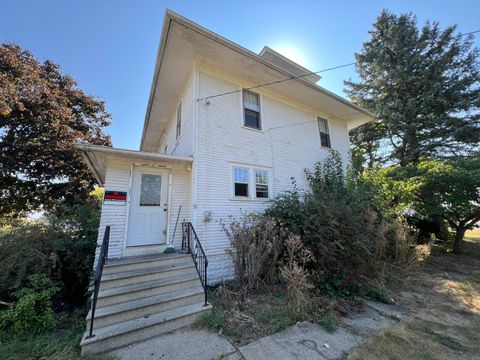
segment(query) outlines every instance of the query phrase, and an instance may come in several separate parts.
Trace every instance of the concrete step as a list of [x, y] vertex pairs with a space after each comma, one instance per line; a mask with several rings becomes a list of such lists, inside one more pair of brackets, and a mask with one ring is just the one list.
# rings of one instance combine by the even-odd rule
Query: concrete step
[[136, 256], [119, 259], [113, 259], [107, 260], [103, 270], [103, 275], [135, 270], [139, 270], [147, 268], [167, 265], [172, 264], [179, 264], [184, 261], [185, 262], [193, 261], [190, 254], [170, 253], [172, 254], [159, 254], [144, 256]]
[[92, 338], [87, 338], [88, 332], [85, 333], [81, 343], [82, 351], [82, 355], [93, 353], [100, 353], [143, 340], [192, 324], [200, 315], [211, 310], [211, 305], [204, 306], [203, 303], [179, 307], [166, 311], [154, 314], [148, 317], [137, 318], [124, 322], [120, 324], [116, 324], [99, 329]]
[[169, 292], [188, 288], [202, 286], [196, 270], [192, 268], [192, 271], [186, 274], [177, 275], [166, 278], [159, 279], [112, 288], [98, 291], [97, 308], [100, 308], [120, 303]]
[[[204, 289], [200, 286], [174, 291], [126, 302], [121, 303], [101, 308], [97, 308], [95, 314], [94, 329], [100, 332], [102, 327], [120, 323], [126, 321], [151, 315], [152, 314], [170, 310], [177, 307], [196, 304], [204, 302]], [[89, 329], [91, 316], [91, 309], [86, 317], [87, 323], [87, 329]]]
[[182, 260], [177, 263], [169, 264], [163, 264], [159, 266], [151, 267], [149, 266], [142, 269], [118, 272], [107, 274], [103, 274], [101, 279], [100, 290], [104, 290], [138, 283], [147, 282], [153, 280], [171, 277], [190, 273], [196, 270], [194, 263], [192, 259], [187, 259], [187, 261]]

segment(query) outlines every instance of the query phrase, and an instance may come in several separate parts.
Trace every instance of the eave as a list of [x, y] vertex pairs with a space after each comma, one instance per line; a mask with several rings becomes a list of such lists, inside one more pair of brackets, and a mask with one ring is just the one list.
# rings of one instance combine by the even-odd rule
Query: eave
[[256, 85], [290, 78], [294, 79], [267, 86], [269, 90], [309, 108], [317, 109], [330, 118], [343, 122], [349, 130], [375, 119], [375, 115], [368, 111], [302, 77], [298, 77], [294, 74], [247, 49], [242, 47], [219, 35], [167, 9], [165, 16], [162, 33], [145, 118], [140, 149], [146, 151], [158, 151], [158, 145], [161, 134], [175, 110], [178, 100], [192, 70], [195, 63], [200, 63], [234, 75]]
[[144, 162], [151, 165], [160, 164], [168, 166], [169, 165], [177, 165], [190, 166], [193, 161], [193, 158], [187, 157], [182, 157], [156, 153], [117, 148], [87, 144], [75, 144], [75, 148], [81, 152], [85, 162], [101, 186], [104, 185], [106, 176], [107, 166], [109, 159], [123, 160], [140, 163]]

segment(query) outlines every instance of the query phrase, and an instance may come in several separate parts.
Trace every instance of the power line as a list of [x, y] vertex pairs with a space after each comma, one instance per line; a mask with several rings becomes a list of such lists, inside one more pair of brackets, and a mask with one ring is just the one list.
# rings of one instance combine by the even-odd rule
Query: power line
[[244, 90], [249, 90], [258, 88], [275, 84], [296, 79], [303, 78], [311, 75], [318, 74], [329, 71], [344, 67], [350, 66], [355, 64], [355, 62], [345, 64], [329, 68], [314, 72], [310, 72], [302, 75], [295, 76], [291, 76], [287, 78], [254, 86], [245, 88], [238, 90], [234, 90], [229, 92], [221, 93], [197, 99], [197, 101], [207, 100], [218, 97], [233, 94], [238, 92], [242, 92]]
[[457, 35], [457, 37], [467, 36], [468, 35], [472, 35], [478, 33], [480, 33], [480, 29], [478, 30], [473, 31], [466, 33]]
[[[231, 91], [212, 95], [197, 99], [197, 102], [203, 101], [207, 101], [211, 99], [232, 94], [242, 92], [245, 90], [250, 90], [259, 88], [280, 83], [288, 81], [302, 78], [334, 70], [345, 67], [351, 66], [357, 64], [357, 62], [352, 62], [328, 68], [313, 72], [309, 72], [303, 75], [291, 76], [287, 78], [278, 80], [249, 87]], [[471, 35], [478, 33], [480, 33], [480, 29], [466, 33], [457, 35], [456, 37], [459, 37]]]

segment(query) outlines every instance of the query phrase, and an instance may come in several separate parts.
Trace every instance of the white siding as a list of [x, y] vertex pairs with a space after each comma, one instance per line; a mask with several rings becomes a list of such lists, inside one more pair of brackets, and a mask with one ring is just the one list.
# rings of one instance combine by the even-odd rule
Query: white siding
[[[101, 218], [98, 235], [97, 248], [98, 251], [102, 241], [106, 225], [110, 225], [109, 258], [114, 258], [121, 257], [123, 248], [124, 238], [124, 233], [126, 221], [127, 206], [102, 204]], [[127, 192], [127, 200], [129, 197], [130, 167], [130, 163], [119, 160], [110, 160], [107, 165], [106, 176], [104, 185], [106, 190], [119, 191], [123, 191]]]
[[[194, 92], [194, 83], [193, 70], [181, 97], [174, 106], [175, 110], [171, 115], [160, 144], [158, 151], [162, 153], [164, 152], [165, 144], [168, 144], [167, 154], [179, 156], [192, 156], [193, 152], [193, 133], [194, 99], [193, 90]], [[180, 138], [177, 141], [176, 136], [177, 110], [181, 101], [182, 105], [182, 129]]]
[[[169, 165], [169, 173], [171, 176], [171, 196], [169, 205], [168, 234], [167, 242], [173, 242], [175, 247], [181, 247], [181, 222], [184, 220], [191, 221], [191, 171], [184, 165]], [[121, 257], [124, 248], [128, 203], [124, 206], [114, 205], [102, 205], [101, 217], [97, 243], [97, 253], [102, 242], [105, 228], [108, 224], [111, 228], [109, 254], [109, 258], [114, 258]], [[107, 163], [105, 186], [105, 190], [123, 191], [127, 192], [127, 199], [130, 199], [130, 181], [132, 161], [112, 158]], [[178, 221], [177, 228], [174, 235], [175, 227], [178, 215]], [[179, 215], [180, 205], [181, 210]]]
[[[187, 221], [191, 221], [191, 171], [181, 167], [173, 167], [172, 172], [171, 201], [170, 206], [169, 235], [169, 241], [173, 240], [173, 244], [176, 248], [180, 248], [181, 246], [182, 233], [181, 224], [183, 220]], [[174, 230], [176, 225], [176, 231]], [[178, 218], [178, 224], [177, 221], [177, 216]]]
[[[229, 216], [239, 216], [242, 211], [263, 211], [268, 204], [266, 201], [232, 199], [232, 183], [231, 164], [236, 163], [269, 168], [270, 172], [273, 196], [285, 191], [291, 190], [291, 177], [295, 178], [299, 187], [303, 188], [307, 185], [304, 173], [305, 168], [312, 168], [315, 163], [328, 157], [328, 150], [321, 147], [316, 120], [316, 115], [276, 100], [265, 95], [261, 96], [261, 113], [262, 131], [243, 127], [243, 115], [242, 92], [237, 92], [232, 94], [211, 99], [209, 104], [199, 103], [197, 107], [198, 151], [195, 155], [197, 171], [197, 197], [194, 206], [195, 227], [207, 253], [213, 260], [224, 254], [229, 242], [221, 228], [221, 221], [228, 221]], [[198, 97], [202, 98], [214, 94], [239, 90], [239, 86], [206, 73], [199, 71], [198, 82]], [[332, 148], [338, 151], [346, 164], [349, 160], [349, 145], [348, 130], [340, 123], [329, 121]], [[209, 275], [212, 282], [221, 280], [229, 271], [218, 272], [216, 265], [212, 265]], [[204, 211], [212, 211], [213, 221], [203, 222]]]
[[[303, 189], [307, 185], [304, 171], [328, 156], [328, 149], [321, 148], [315, 113], [280, 101], [259, 91], [261, 95], [261, 131], [243, 127], [243, 108], [241, 87], [233, 83], [201, 71], [192, 73], [181, 98], [175, 105], [175, 110], [160, 142], [158, 151], [163, 152], [165, 144], [168, 143], [168, 154], [194, 157], [193, 171], [183, 167], [173, 167], [172, 174], [171, 202], [169, 212], [169, 240], [172, 240], [180, 206], [182, 206], [173, 243], [178, 248], [181, 243], [181, 222], [185, 220], [192, 221], [209, 259], [209, 282], [213, 283], [233, 277], [231, 261], [225, 250], [230, 246], [221, 226], [221, 221], [228, 221], [230, 216], [238, 217], [242, 212], [263, 211], [268, 205], [268, 201], [249, 199], [244, 200], [232, 199], [232, 166], [236, 164], [269, 169], [271, 198], [291, 188], [291, 179], [295, 178], [298, 186]], [[110, 257], [122, 256], [127, 207], [103, 206], [99, 236], [99, 244], [103, 236], [104, 226], [109, 223], [112, 227]], [[117, 159], [108, 163], [105, 188], [113, 190], [128, 191], [131, 162]], [[349, 160], [349, 146], [348, 130], [341, 123], [329, 120], [329, 125], [332, 148], [340, 153], [346, 165]], [[177, 143], [175, 139], [176, 123], [176, 108], [182, 100], [182, 135]], [[228, 95], [210, 99], [209, 104], [196, 102], [196, 98], [203, 98], [207, 96], [232, 91], [239, 91]], [[204, 211], [212, 211], [212, 221], [204, 222]]]

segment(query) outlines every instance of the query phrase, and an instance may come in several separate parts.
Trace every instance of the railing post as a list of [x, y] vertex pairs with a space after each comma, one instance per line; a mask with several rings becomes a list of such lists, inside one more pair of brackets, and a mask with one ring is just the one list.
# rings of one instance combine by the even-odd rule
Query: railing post
[[188, 253], [192, 254], [191, 253], [191, 223], [187, 223], [187, 245]]
[[[207, 276], [208, 260], [206, 255], [201, 244], [197, 234], [191, 222], [185, 222], [186, 233], [185, 237], [187, 242], [187, 252], [191, 254], [194, 263], [204, 290], [204, 306], [208, 306], [207, 291], [207, 286], [208, 280]], [[192, 241], [196, 242], [192, 250]]]
[[93, 337], [93, 330], [95, 315], [96, 306], [97, 302], [100, 283], [104, 265], [107, 258], [108, 258], [108, 254], [110, 231], [110, 227], [108, 224], [105, 229], [104, 235], [95, 271], [94, 280], [94, 285], [93, 296], [91, 304], [91, 310], [90, 325], [89, 334], [87, 338]]
[[207, 273], [208, 261], [205, 255], [205, 279], [204, 290], [205, 302], [204, 306], [206, 306], [208, 305], [207, 298], [207, 283], [208, 285], [207, 278]]

